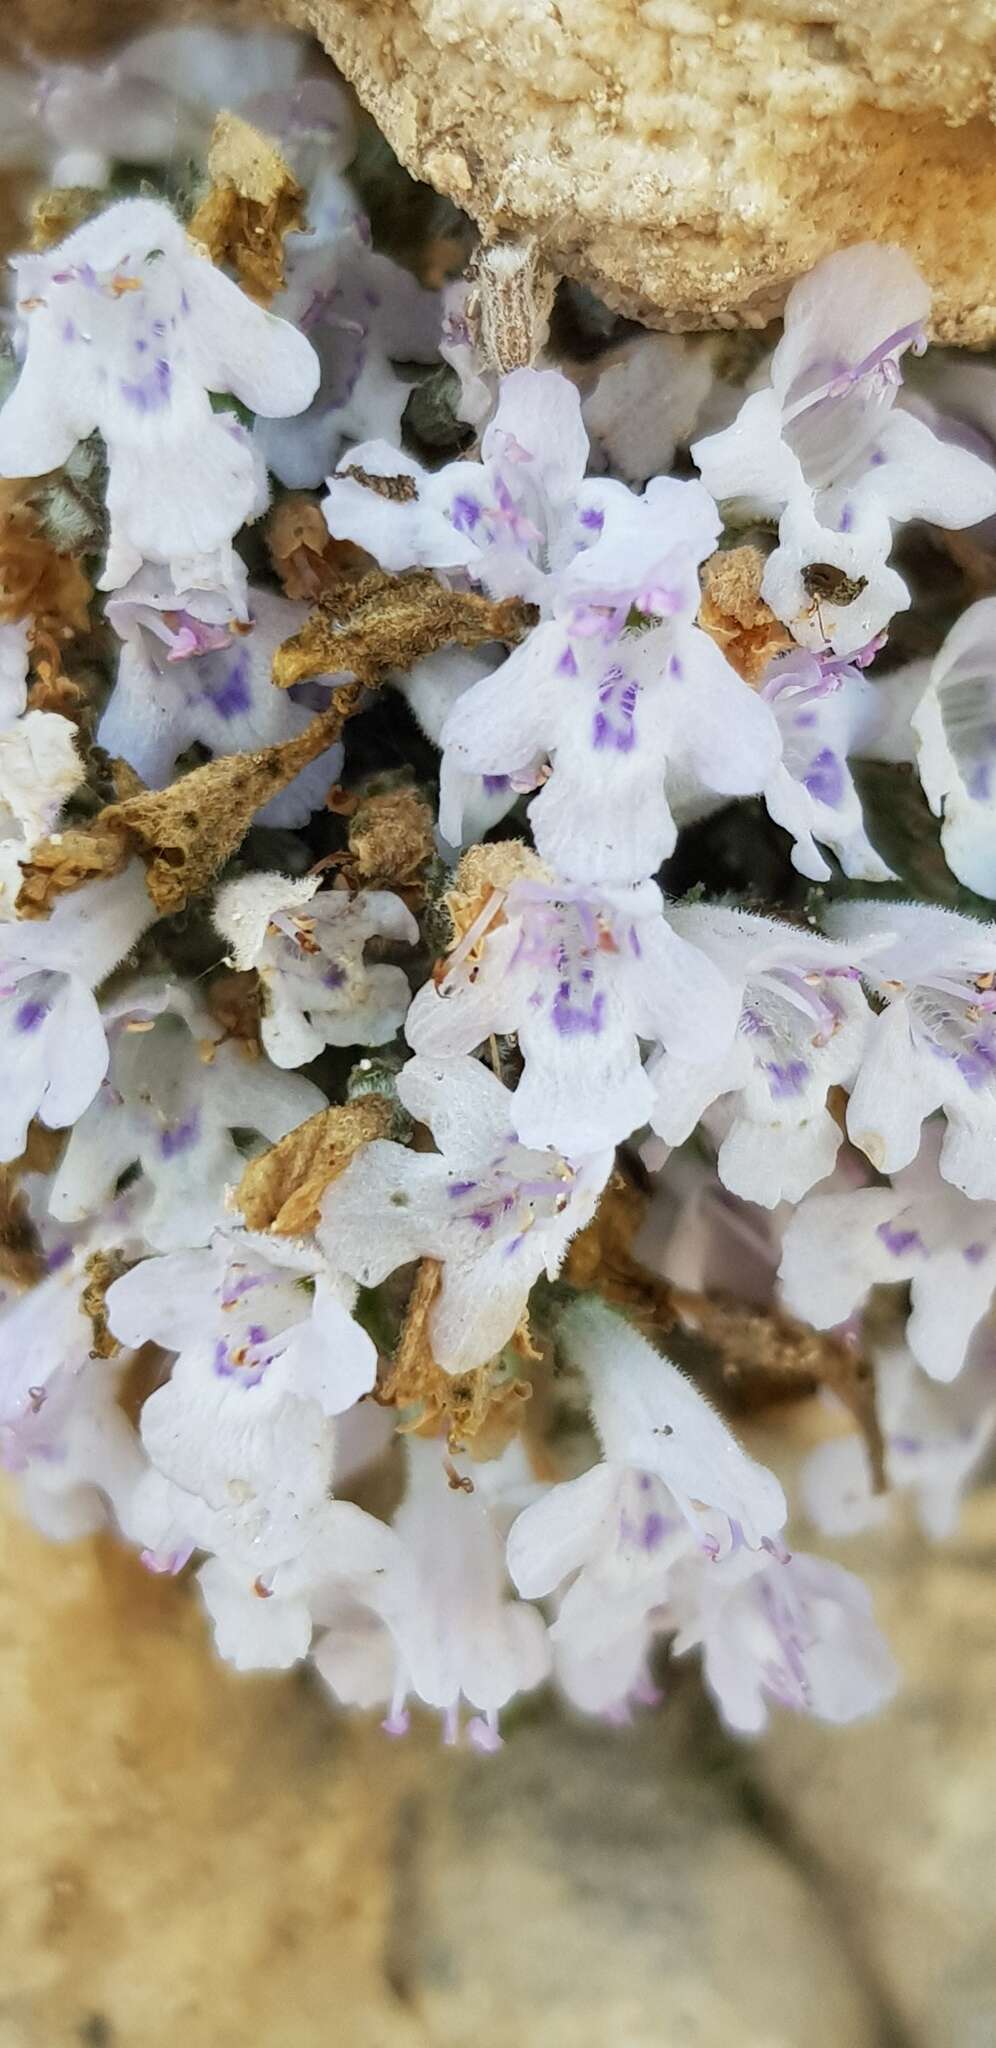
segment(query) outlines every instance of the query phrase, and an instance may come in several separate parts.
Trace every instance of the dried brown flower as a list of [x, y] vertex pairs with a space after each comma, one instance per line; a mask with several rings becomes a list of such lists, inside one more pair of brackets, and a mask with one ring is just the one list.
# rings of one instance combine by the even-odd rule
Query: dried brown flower
[[350, 542], [331, 537], [318, 502], [303, 493], [289, 493], [276, 504], [266, 522], [265, 535], [271, 562], [288, 599], [315, 603], [335, 590], [340, 584], [356, 581], [375, 566], [367, 553]]
[[258, 809], [337, 739], [345, 718], [357, 707], [358, 685], [348, 685], [335, 692], [329, 709], [291, 740], [245, 754], [219, 756], [162, 791], [144, 793], [105, 807], [89, 827], [57, 833], [36, 846], [24, 870], [17, 908], [22, 917], [46, 916], [56, 897], [102, 875], [114, 874], [136, 853], [145, 863], [148, 892], [159, 914], [168, 915], [180, 910], [190, 897], [202, 893], [241, 842]]
[[428, 1436], [445, 1435], [450, 1452], [468, 1450], [479, 1460], [499, 1456], [520, 1429], [523, 1407], [532, 1392], [528, 1382], [510, 1375], [502, 1363], [494, 1362], [460, 1374], [449, 1374], [437, 1365], [432, 1353], [429, 1325], [441, 1282], [441, 1265], [433, 1258], [424, 1258], [419, 1264], [394, 1357], [375, 1390], [375, 1398], [381, 1405], [414, 1410], [412, 1417], [400, 1426], [403, 1432]]

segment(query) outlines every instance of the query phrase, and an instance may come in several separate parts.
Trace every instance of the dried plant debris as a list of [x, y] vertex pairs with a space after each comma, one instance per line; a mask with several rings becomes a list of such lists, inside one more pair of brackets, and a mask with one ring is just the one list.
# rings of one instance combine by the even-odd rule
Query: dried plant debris
[[395, 576], [375, 570], [356, 583], [327, 597], [298, 633], [280, 647], [274, 662], [274, 681], [284, 689], [312, 677], [346, 672], [369, 685], [379, 685], [393, 672], [405, 674], [423, 657], [453, 644], [471, 648], [495, 641], [517, 644], [536, 617], [533, 608], [515, 597], [495, 602], [476, 593], [449, 591], [428, 571], [414, 570]]

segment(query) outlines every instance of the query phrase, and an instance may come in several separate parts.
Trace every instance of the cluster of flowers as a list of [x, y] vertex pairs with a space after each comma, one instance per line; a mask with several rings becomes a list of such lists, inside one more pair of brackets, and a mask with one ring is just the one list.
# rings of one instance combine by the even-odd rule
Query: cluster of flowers
[[[488, 1749], [508, 1701], [551, 1676], [578, 1708], [619, 1718], [654, 1695], [652, 1652], [701, 1650], [706, 1681], [732, 1727], [757, 1731], [771, 1701], [839, 1721], [877, 1708], [896, 1682], [863, 1585], [841, 1566], [788, 1547], [786, 1495], [687, 1378], [614, 1306], [557, 1278], [572, 1238], [595, 1218], [621, 1146], [637, 1139], [667, 1222], [664, 1273], [728, 1292], [738, 1256], [792, 1313], [855, 1344], [872, 1287], [911, 1282], [909, 1325], [874, 1360], [888, 1480], [942, 1534], [996, 1424], [996, 928], [980, 911], [854, 897], [851, 883], [895, 881], [868, 834], [849, 760], [917, 761], [953, 876], [979, 895], [996, 895], [996, 599], [971, 605], [930, 663], [875, 670], [909, 590], [890, 558], [906, 521], [976, 531], [996, 517], [996, 372], [941, 362], [910, 392], [901, 369], [923, 347], [928, 290], [901, 251], [862, 246], [829, 258], [789, 294], [782, 337], [736, 389], [700, 345], [637, 336], [584, 395], [563, 367], [502, 368], [480, 358], [459, 285], [445, 299], [377, 251], [345, 173], [356, 143], [346, 96], [294, 39], [186, 31], [144, 38], [103, 71], [50, 76], [19, 146], [59, 182], [105, 186], [119, 160], [164, 169], [177, 146], [202, 157], [215, 110], [234, 105], [276, 139], [305, 194], [309, 227], [286, 236], [286, 287], [265, 312], [192, 243], [172, 206], [149, 196], [114, 199], [54, 248], [15, 262], [17, 379], [0, 415], [0, 476], [38, 479], [99, 434], [106, 459], [105, 621], [119, 651], [92, 733], [29, 701], [30, 615], [0, 626], [0, 1025], [5, 1063], [0, 1138], [37, 1270], [5, 1278], [0, 1331], [0, 1446], [29, 1512], [57, 1538], [112, 1520], [156, 1571], [196, 1570], [220, 1652], [241, 1670], [311, 1660], [333, 1695], [403, 1729], [412, 1696]], [[251, 584], [236, 539], [265, 509], [276, 486], [320, 487], [327, 531], [389, 573], [428, 569], [449, 589], [523, 601], [535, 619], [516, 647], [430, 654], [395, 681], [439, 753], [438, 862], [500, 826], [503, 857], [449, 954], [426, 979], [426, 930], [394, 889], [333, 887], [302, 836], [349, 759], [348, 731], [258, 811], [274, 872], [244, 851], [209, 903], [221, 950], [262, 995], [261, 1045], [252, 1059], [171, 958], [139, 857], [59, 896], [45, 918], [18, 914], [24, 873], [110, 754], [158, 791], [198, 758], [246, 753], [303, 732], [349, 671], [278, 690], [272, 658], [307, 615], [264, 576]], [[439, 1269], [426, 1327], [434, 1367], [454, 1377], [519, 1370], [536, 1283], [562, 1383], [583, 1395], [595, 1436], [474, 1458], [412, 1411], [386, 1408], [375, 1333], [416, 1260]], [[299, 1236], [248, 1227], [235, 1195], [247, 1163], [353, 1087], [327, 1050], [349, 1047], [394, 1099], [399, 1135], [367, 1142], [323, 1191], [317, 1227]], [[825, 889], [818, 920], [665, 896], [656, 878], [686, 822], [750, 795], [788, 836], [796, 870]], [[699, 622], [702, 565], [749, 522], [772, 533], [758, 602], [787, 631], [755, 687]], [[862, 1437], [835, 1432], [801, 1472], [800, 1511], [834, 1535], [883, 1518]], [[473, 453], [429, 471], [400, 445], [411, 387], [443, 349], [480, 438]], [[356, 1476], [386, 1455], [401, 1424], [406, 1485], [390, 1522], [355, 1504]], [[653, 441], [690, 443], [697, 476], [641, 474]], [[534, 846], [506, 837], [524, 802]], [[69, 1135], [39, 1164], [38, 1129]]]

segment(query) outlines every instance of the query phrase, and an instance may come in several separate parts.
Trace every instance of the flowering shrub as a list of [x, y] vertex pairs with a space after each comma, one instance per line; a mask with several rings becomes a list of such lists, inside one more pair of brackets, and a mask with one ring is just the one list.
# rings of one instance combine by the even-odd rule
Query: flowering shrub
[[[105, 67], [46, 80], [35, 151], [66, 230], [14, 261], [9, 390], [0, 414], [0, 1158], [0, 1446], [28, 1513], [57, 1538], [110, 1521], [154, 1571], [194, 1570], [221, 1654], [241, 1670], [311, 1661], [332, 1696], [403, 1732], [414, 1700], [487, 1751], [510, 1701], [550, 1679], [575, 1709], [620, 1720], [656, 1700], [668, 1660], [694, 1651], [725, 1721], [755, 1733], [772, 1704], [843, 1722], [878, 1708], [896, 1682], [863, 1585], [840, 1564], [795, 1547], [806, 1527], [836, 1536], [881, 1523], [908, 1492], [927, 1531], [943, 1535], [996, 1428], [996, 920], [996, 604], [963, 604], [946, 533], [991, 558], [996, 467], [971, 366], [924, 364], [930, 291], [898, 248], [844, 249], [792, 288], [775, 348], [623, 335], [572, 349], [584, 304], [565, 293], [556, 347], [533, 259], [494, 251], [459, 279], [460, 221], [411, 224], [405, 265], [373, 244], [349, 99], [294, 38], [179, 30], [142, 38]], [[789, 1489], [748, 1451], [749, 1410], [787, 1391], [808, 1403], [809, 1453]], [[196, 169], [191, 190], [175, 180], [177, 136]], [[646, 450], [676, 471], [646, 476]]]

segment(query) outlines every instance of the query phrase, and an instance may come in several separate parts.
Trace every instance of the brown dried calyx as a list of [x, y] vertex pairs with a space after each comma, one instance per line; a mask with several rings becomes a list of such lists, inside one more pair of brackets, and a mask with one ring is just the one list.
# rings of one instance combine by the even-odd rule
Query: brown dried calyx
[[235, 269], [240, 284], [250, 297], [266, 306], [284, 285], [284, 241], [287, 234], [307, 227], [303, 209], [304, 194], [274, 142], [236, 114], [223, 112], [217, 117], [208, 156], [209, 189], [188, 224], [188, 232], [215, 263], [227, 263]]
[[272, 680], [283, 689], [318, 675], [349, 673], [368, 685], [380, 685], [393, 671], [407, 673], [421, 658], [453, 643], [471, 648], [495, 640], [515, 645], [535, 623], [536, 610], [516, 597], [495, 602], [477, 594], [447, 591], [429, 571], [415, 570], [395, 575], [377, 570], [326, 597], [300, 630], [277, 650]]
[[386, 1096], [368, 1094], [316, 1113], [248, 1165], [232, 1197], [232, 1206], [240, 1212], [249, 1229], [302, 1238], [312, 1232], [319, 1221], [322, 1196], [329, 1184], [342, 1173], [356, 1152], [373, 1140], [389, 1136], [394, 1111]]
[[45, 1264], [41, 1245], [21, 1183], [25, 1173], [49, 1173], [55, 1164], [63, 1141], [63, 1132], [51, 1132], [35, 1121], [30, 1125], [24, 1152], [14, 1160], [0, 1164], [0, 1278], [22, 1287], [32, 1286], [44, 1276]]
[[273, 568], [288, 599], [313, 603], [331, 594], [340, 584], [356, 581], [374, 566], [371, 557], [353, 543], [331, 536], [317, 501], [303, 493], [288, 493], [275, 505], [266, 522], [265, 537]]
[[[479, 1459], [498, 1457], [520, 1430], [523, 1408], [531, 1393], [530, 1383], [510, 1374], [500, 1360], [463, 1373], [448, 1374], [434, 1361], [429, 1328], [441, 1282], [442, 1268], [437, 1260], [425, 1257], [419, 1264], [394, 1357], [375, 1389], [374, 1397], [380, 1405], [414, 1410], [411, 1418], [400, 1426], [402, 1432], [430, 1436], [445, 1435], [450, 1452], [469, 1450]], [[524, 1331], [519, 1355], [536, 1358]]]
[[[452, 886], [442, 899], [452, 930], [454, 947], [463, 942], [474, 927], [478, 927], [470, 958], [482, 946], [489, 931], [504, 921], [504, 902], [510, 888], [518, 880], [547, 881], [551, 879], [549, 871], [532, 848], [517, 839], [470, 846], [461, 857]], [[445, 958], [437, 964], [437, 978], [446, 974], [449, 962]]]
[[754, 545], [746, 545], [711, 555], [702, 568], [702, 594], [697, 623], [709, 634], [741, 677], [753, 686], [761, 679], [771, 659], [795, 644], [787, 628], [778, 620], [760, 594], [766, 556]]
[[433, 810], [426, 799], [409, 784], [363, 796], [348, 823], [350, 880], [358, 887], [391, 888], [411, 896], [420, 894], [421, 875], [435, 851]]
[[148, 893], [160, 915], [171, 915], [204, 890], [240, 844], [259, 809], [338, 738], [343, 722], [357, 706], [359, 685], [338, 688], [328, 709], [293, 739], [245, 754], [220, 756], [184, 776], [164, 791], [143, 793], [105, 807], [88, 827], [54, 834], [34, 848], [30, 862], [25, 864], [17, 908], [21, 917], [45, 917], [57, 897], [96, 878], [118, 872], [134, 854], [145, 862]]
[[479, 247], [470, 266], [471, 287], [466, 303], [466, 316], [484, 365], [500, 374], [532, 365], [549, 337], [549, 324], [557, 283], [557, 274], [544, 263], [537, 240], [529, 235], [522, 240], [504, 239]]

